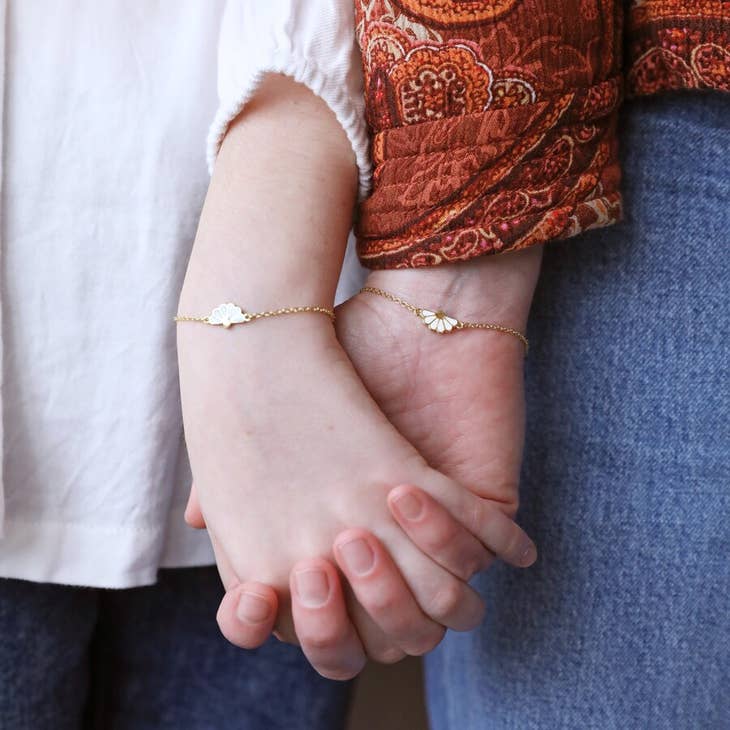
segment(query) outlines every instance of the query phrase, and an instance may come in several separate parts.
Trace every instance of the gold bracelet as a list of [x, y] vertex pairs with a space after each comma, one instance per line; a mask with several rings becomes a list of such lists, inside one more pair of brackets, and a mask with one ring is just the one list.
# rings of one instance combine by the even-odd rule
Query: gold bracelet
[[287, 307], [269, 311], [259, 312], [248, 312], [233, 303], [229, 302], [215, 307], [209, 315], [201, 317], [178, 315], [172, 318], [176, 322], [200, 322], [211, 325], [217, 325], [228, 328], [235, 324], [245, 324], [259, 319], [295, 313], [317, 313], [327, 315], [334, 323], [335, 317], [334, 309], [318, 306], [307, 306]]
[[526, 337], [517, 330], [498, 324], [479, 322], [466, 322], [447, 315], [441, 310], [432, 310], [414, 306], [396, 295], [375, 287], [365, 286], [360, 291], [378, 295], [405, 308], [417, 316], [428, 329], [439, 334], [445, 334], [456, 330], [469, 329], [479, 329], [495, 331], [511, 335], [517, 338], [523, 343], [526, 357], [529, 350], [529, 343]]

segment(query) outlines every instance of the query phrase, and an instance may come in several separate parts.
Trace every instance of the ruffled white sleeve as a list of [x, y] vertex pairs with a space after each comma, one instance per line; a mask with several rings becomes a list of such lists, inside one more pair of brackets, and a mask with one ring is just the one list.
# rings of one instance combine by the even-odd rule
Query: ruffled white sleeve
[[369, 190], [371, 170], [365, 119], [361, 60], [355, 39], [354, 3], [349, 0], [228, 0], [222, 20], [218, 52], [218, 85], [219, 105], [208, 135], [207, 152], [208, 170], [212, 173], [218, 151], [228, 126], [254, 94], [265, 75], [270, 72], [284, 73], [308, 87], [328, 104], [341, 124], [351, 143], [359, 169], [359, 198], [363, 198]]

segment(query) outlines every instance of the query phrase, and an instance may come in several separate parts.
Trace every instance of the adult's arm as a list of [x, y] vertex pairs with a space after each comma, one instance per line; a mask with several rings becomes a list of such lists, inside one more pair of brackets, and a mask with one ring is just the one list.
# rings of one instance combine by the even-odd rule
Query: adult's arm
[[367, 118], [371, 130], [374, 171], [372, 195], [362, 204], [358, 228], [359, 254], [364, 265], [376, 269], [428, 266], [520, 249], [616, 222], [621, 217], [620, 170], [617, 155], [616, 124], [621, 92], [621, 3], [597, 0], [473, 0], [456, 3], [443, 0], [356, 0], [357, 30], [364, 67]]

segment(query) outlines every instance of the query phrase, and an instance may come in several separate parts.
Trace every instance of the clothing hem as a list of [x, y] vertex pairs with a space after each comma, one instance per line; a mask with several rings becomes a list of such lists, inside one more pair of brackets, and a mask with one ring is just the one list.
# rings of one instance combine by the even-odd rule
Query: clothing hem
[[[181, 559], [176, 559], [169, 555], [159, 562], [159, 530], [149, 527], [92, 526], [59, 522], [30, 522], [14, 519], [5, 519], [5, 535], [0, 542], [0, 577], [84, 587], [120, 589], [156, 584], [159, 567], [196, 567], [211, 564], [210, 551], [196, 550]], [[139, 556], [148, 556], [147, 561]], [[174, 540], [167, 545], [178, 543]]]
[[234, 100], [220, 104], [208, 133], [206, 152], [208, 171], [212, 175], [216, 158], [224, 137], [231, 122], [238, 115], [253, 96], [268, 73], [282, 73], [305, 85], [314, 93], [325, 101], [333, 112], [346, 134], [354, 152], [359, 172], [359, 188], [358, 197], [360, 201], [365, 199], [370, 191], [372, 171], [369, 155], [369, 140], [363, 114], [341, 88], [328, 82], [327, 75], [305, 58], [274, 54], [269, 63], [264, 64], [250, 75], [239, 96]]

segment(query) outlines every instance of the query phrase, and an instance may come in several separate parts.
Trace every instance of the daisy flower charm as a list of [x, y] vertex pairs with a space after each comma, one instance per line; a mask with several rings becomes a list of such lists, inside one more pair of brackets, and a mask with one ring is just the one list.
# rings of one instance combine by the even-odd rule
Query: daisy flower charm
[[213, 309], [212, 313], [208, 316], [207, 320], [208, 324], [217, 325], [221, 325], [227, 329], [233, 324], [245, 323], [251, 321], [252, 317], [249, 313], [243, 312], [239, 306], [229, 302], [220, 305]]
[[419, 312], [419, 316], [423, 322], [430, 330], [440, 334], [451, 332], [459, 324], [458, 320], [447, 315], [442, 310], [434, 311], [421, 309]]

